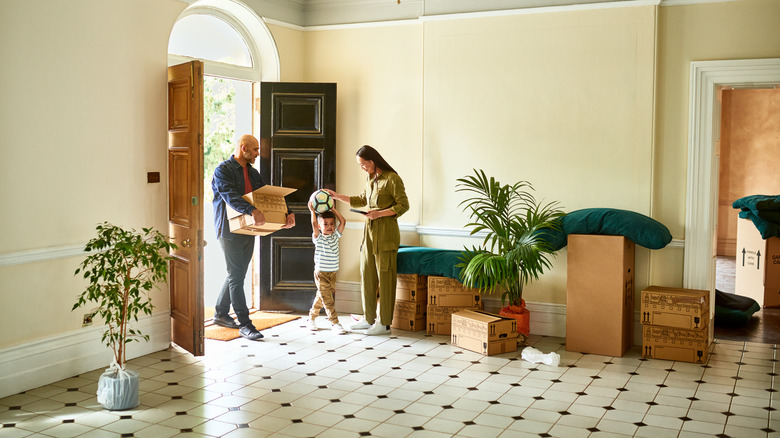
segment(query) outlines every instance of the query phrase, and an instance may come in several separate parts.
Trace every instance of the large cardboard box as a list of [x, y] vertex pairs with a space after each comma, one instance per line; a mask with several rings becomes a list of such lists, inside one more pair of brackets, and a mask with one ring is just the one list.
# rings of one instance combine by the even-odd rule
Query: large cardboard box
[[517, 338], [500, 340], [498, 341], [488, 342], [473, 338], [458, 335], [453, 333], [451, 336], [451, 344], [455, 346], [479, 353], [487, 356], [505, 353], [513, 352], [517, 350]]
[[452, 334], [480, 339], [489, 342], [513, 338], [517, 338], [517, 320], [483, 311], [467, 310], [463, 310], [457, 312], [452, 315]]
[[421, 331], [426, 329], [426, 304], [424, 303], [401, 300], [395, 300], [393, 320], [390, 327], [408, 331]]
[[633, 242], [622, 236], [572, 234], [568, 236], [566, 332], [566, 350], [571, 351], [620, 357], [633, 345], [634, 285], [634, 262], [635, 246]]
[[649, 358], [688, 362], [700, 364], [706, 363], [709, 353], [710, 343], [708, 330], [690, 330], [650, 325], [643, 325], [643, 344], [642, 353], [643, 357]]
[[750, 219], [739, 218], [737, 226], [737, 251], [735, 281], [735, 294], [751, 297], [764, 307], [780, 307], [780, 238], [774, 237], [764, 240], [758, 230]]
[[426, 276], [415, 274], [397, 274], [396, 300], [400, 300], [416, 302], [427, 303], [427, 288], [428, 276]]
[[255, 225], [252, 216], [241, 213], [226, 205], [226, 211], [231, 233], [262, 236], [270, 234], [282, 228], [286, 223], [286, 214], [288, 210], [284, 197], [298, 189], [267, 185], [243, 196], [243, 198], [258, 209], [262, 211], [265, 217], [266, 223], [262, 225]]
[[428, 305], [426, 315], [426, 330], [427, 334], [451, 335], [451, 315], [462, 310], [480, 310], [480, 307], [464, 307], [442, 306]]
[[448, 307], [482, 307], [481, 295], [478, 288], [467, 288], [460, 282], [452, 278], [436, 276], [429, 276], [427, 293], [428, 297], [428, 304], [432, 305]]
[[695, 330], [705, 330], [709, 322], [709, 291], [655, 286], [650, 286], [641, 292], [640, 306], [641, 316], [641, 323], [645, 324]]

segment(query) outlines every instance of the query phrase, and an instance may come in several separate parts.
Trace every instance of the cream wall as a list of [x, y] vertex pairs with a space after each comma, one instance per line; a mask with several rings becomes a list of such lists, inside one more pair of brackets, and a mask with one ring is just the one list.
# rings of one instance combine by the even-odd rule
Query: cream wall
[[[688, 139], [689, 81], [690, 61], [765, 58], [780, 58], [780, 27], [777, 22], [780, 15], [780, 2], [773, 0], [742, 0], [734, 2], [712, 3], [663, 7], [659, 8], [656, 108], [653, 205], [655, 218], [667, 225], [676, 239], [684, 239], [685, 233], [686, 198]], [[679, 249], [663, 249], [653, 254], [654, 268], [650, 280], [655, 284], [681, 286], [683, 275], [683, 250]]]
[[[46, 260], [59, 250], [82, 246], [93, 234], [95, 224], [105, 221], [136, 228], [153, 225], [167, 233], [166, 70], [168, 37], [176, 17], [187, 4], [174, 0], [84, 0], [61, 2], [37, 0], [0, 1], [0, 43], [3, 66], [0, 70], [0, 180], [2, 184], [0, 218], [4, 232], [0, 234], [0, 253], [8, 263], [12, 255], [25, 255], [42, 260], [23, 264], [6, 263], [0, 270], [0, 349], [81, 329], [81, 312], [71, 312], [71, 307], [84, 283], [72, 276], [82, 256]], [[166, 288], [153, 294], [155, 313], [169, 313], [169, 295]], [[161, 172], [163, 183], [146, 184], [146, 171]]]
[[280, 60], [280, 79], [284, 82], [300, 82], [304, 81], [304, 31], [279, 25], [266, 24], [271, 33], [278, 51]]
[[[415, 23], [379, 27], [338, 29], [322, 31], [309, 31], [305, 33], [305, 47], [306, 59], [304, 79], [308, 82], [337, 82], [338, 103], [337, 116], [337, 192], [352, 195], [360, 194], [367, 175], [357, 166], [355, 154], [361, 145], [368, 144], [377, 148], [383, 156], [402, 176], [410, 203], [410, 210], [398, 219], [407, 228], [419, 224], [424, 202], [422, 194], [422, 97], [423, 45], [422, 25]], [[362, 238], [362, 217], [348, 211], [348, 206], [340, 203], [339, 208], [349, 223], [342, 242], [342, 259], [339, 281], [359, 281], [359, 248]], [[417, 244], [417, 237], [404, 232], [403, 239], [405, 244]]]

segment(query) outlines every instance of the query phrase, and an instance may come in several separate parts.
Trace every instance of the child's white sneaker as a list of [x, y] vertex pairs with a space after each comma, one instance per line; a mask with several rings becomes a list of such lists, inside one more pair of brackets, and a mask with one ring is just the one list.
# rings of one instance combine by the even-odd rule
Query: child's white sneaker
[[307, 327], [312, 331], [318, 331], [319, 329], [314, 319], [309, 319], [307, 323]]
[[358, 322], [352, 325], [351, 325], [350, 329], [351, 331], [358, 330], [366, 330], [370, 328], [372, 326], [363, 318], [361, 318]]
[[346, 331], [343, 326], [339, 323], [336, 323], [335, 325], [334, 323], [331, 329], [333, 333], [340, 334], [344, 334], [347, 332]]
[[378, 319], [371, 327], [364, 332], [365, 335], [380, 335], [389, 334], [390, 332], [389, 326], [383, 325]]

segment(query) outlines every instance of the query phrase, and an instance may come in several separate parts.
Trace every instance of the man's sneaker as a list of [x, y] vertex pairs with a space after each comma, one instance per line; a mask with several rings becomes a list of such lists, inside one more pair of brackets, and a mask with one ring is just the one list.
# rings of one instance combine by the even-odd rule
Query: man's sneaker
[[376, 321], [374, 325], [373, 325], [363, 333], [366, 335], [382, 335], [390, 333], [390, 326], [382, 325], [380, 321]]
[[344, 334], [347, 332], [346, 331], [343, 326], [339, 323], [336, 323], [335, 325], [334, 323], [331, 329], [333, 333], [340, 334]]
[[372, 326], [363, 318], [361, 318], [358, 322], [352, 325], [351, 325], [350, 329], [351, 331], [358, 330], [366, 330], [370, 328]]
[[318, 331], [319, 329], [314, 319], [308, 319], [307, 324], [308, 329], [312, 331]]
[[229, 316], [214, 315], [213, 320], [214, 324], [222, 327], [234, 329], [238, 329], [239, 325]]
[[247, 325], [239, 328], [239, 335], [247, 339], [256, 341], [261, 339], [264, 337], [255, 327], [251, 325]]

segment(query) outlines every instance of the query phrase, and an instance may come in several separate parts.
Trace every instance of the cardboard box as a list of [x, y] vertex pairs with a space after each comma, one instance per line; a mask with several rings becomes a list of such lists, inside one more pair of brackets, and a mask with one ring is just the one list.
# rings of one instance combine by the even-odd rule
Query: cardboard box
[[764, 307], [780, 307], [780, 238], [774, 237], [764, 240], [755, 226], [750, 219], [739, 218], [737, 225], [737, 250], [735, 280], [735, 294], [747, 296], [755, 300]]
[[452, 314], [452, 334], [479, 339], [489, 342], [508, 339], [517, 337], [517, 320], [483, 311], [467, 310], [462, 310]]
[[623, 236], [570, 234], [568, 238], [567, 274], [566, 351], [571, 351], [620, 357], [633, 345], [634, 305], [634, 262], [635, 244]]
[[517, 320], [482, 311], [470, 310], [462, 310], [452, 314], [451, 331], [451, 344], [456, 346], [487, 355], [500, 354], [517, 350]]
[[642, 324], [662, 326], [694, 330], [705, 330], [709, 322], [709, 291], [655, 286], [650, 286], [641, 292], [641, 302], [640, 307]]
[[455, 346], [479, 353], [487, 356], [499, 354], [517, 351], [517, 339], [515, 338], [501, 340], [489, 342], [452, 333], [451, 338], [451, 344]]
[[428, 276], [428, 304], [433, 305], [447, 307], [482, 307], [481, 295], [478, 288], [466, 288], [459, 281], [446, 277]]
[[298, 189], [267, 185], [243, 196], [243, 198], [258, 209], [262, 211], [265, 217], [266, 223], [262, 225], [255, 225], [252, 216], [241, 213], [226, 205], [226, 211], [231, 233], [262, 236], [270, 234], [282, 228], [286, 223], [286, 214], [288, 210], [284, 197]]
[[417, 318], [415, 319], [401, 318], [394, 316], [392, 325], [390, 326], [393, 328], [413, 332], [422, 331], [426, 329], [426, 321], [425, 317]]
[[426, 311], [426, 330], [428, 334], [438, 334], [451, 335], [451, 315], [459, 311], [466, 310], [480, 310], [480, 307], [462, 307], [442, 306], [428, 305]]
[[423, 289], [427, 289], [428, 276], [424, 275], [414, 274], [397, 274], [397, 287], [406, 289], [410, 290]]
[[643, 357], [649, 358], [688, 362], [700, 364], [706, 363], [709, 353], [710, 346], [708, 330], [691, 330], [649, 325], [643, 325], [643, 342], [642, 353]]

